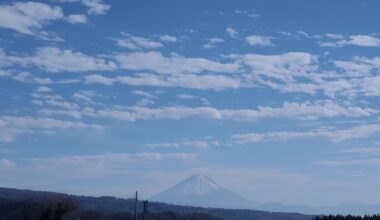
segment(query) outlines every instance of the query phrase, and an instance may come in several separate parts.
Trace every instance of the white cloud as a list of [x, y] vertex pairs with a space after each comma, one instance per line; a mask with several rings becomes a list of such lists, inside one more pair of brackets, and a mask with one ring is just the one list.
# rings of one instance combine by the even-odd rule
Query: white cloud
[[361, 85], [361, 89], [364, 93], [365, 94], [369, 96], [380, 96], [380, 76], [375, 76], [377, 77], [367, 77], [363, 79]]
[[152, 94], [141, 90], [134, 90], [133, 89], [132, 94], [140, 96], [141, 96], [145, 97], [143, 98], [136, 103], [135, 105], [138, 106], [147, 106], [155, 103], [154, 98], [156, 97]]
[[52, 132], [56, 129], [68, 129], [72, 128], [85, 129], [101, 129], [102, 126], [94, 124], [87, 124], [82, 122], [76, 121], [69, 121], [61, 120], [50, 118], [39, 117], [21, 116], [0, 116], [0, 142], [9, 142], [13, 141], [16, 136], [21, 134], [30, 133], [42, 132], [47, 131]]
[[139, 86], [148, 86], [171, 87], [178, 87], [194, 89], [211, 90], [221, 90], [231, 88], [240, 88], [240, 82], [238, 78], [221, 75], [203, 75], [187, 74], [183, 74], [168, 76], [163, 76], [151, 74], [137, 74], [139, 75], [134, 77], [124, 76], [120, 76], [116, 79], [119, 83], [128, 85]]
[[57, 72], [82, 72], [87, 71], [108, 70], [112, 70], [117, 67], [114, 63], [101, 58], [97, 58], [89, 56], [80, 52], [76, 52], [72, 50], [62, 50], [58, 48], [54, 47], [41, 47], [37, 49], [35, 54], [31, 56], [17, 57], [12, 57], [12, 61], [20, 63], [24, 65], [33, 65], [50, 72], [56, 73]]
[[64, 109], [72, 110], [76, 110], [79, 109], [79, 105], [78, 105], [75, 103], [73, 103], [61, 100], [58, 101], [54, 100], [47, 100], [45, 103], [48, 105], [59, 108]]
[[197, 155], [190, 153], [167, 153], [145, 152], [137, 153], [108, 153], [84, 155], [70, 155], [54, 157], [36, 158], [32, 158], [25, 160], [21, 163], [4, 159], [0, 159], [0, 176], [4, 184], [14, 183], [14, 179], [19, 179], [18, 186], [23, 183], [22, 179], [28, 178], [28, 187], [35, 185], [48, 187], [57, 183], [61, 183], [66, 181], [85, 180], [108, 177], [114, 175], [121, 176], [129, 178], [134, 177], [146, 178], [147, 176], [141, 174], [157, 170], [160, 164], [169, 162], [179, 164], [187, 164], [196, 162]]
[[[81, 119], [82, 117], [81, 113], [78, 110], [66, 109], [63, 108], [63, 110], [61, 109], [40, 109], [39, 108], [38, 113], [45, 116], [57, 115], [61, 115], [69, 117], [76, 119]], [[42, 104], [43, 106], [43, 101]]]
[[15, 168], [16, 166], [16, 165], [13, 161], [6, 159], [0, 159], [0, 171], [11, 170]]
[[132, 50], [145, 49], [156, 49], [164, 46], [163, 45], [161, 42], [157, 42], [149, 39], [147, 38], [132, 36], [128, 36], [128, 37], [120, 39], [115, 39], [116, 43], [118, 46], [127, 48]]
[[267, 46], [274, 46], [274, 45], [271, 41], [272, 37], [263, 36], [257, 35], [251, 35], [247, 37], [246, 36], [246, 40], [250, 45]]
[[[13, 62], [10, 60], [9, 59], [9, 58], [2, 48], [0, 48], [0, 67], [6, 67], [12, 65]], [[4, 76], [5, 74], [4, 72], [0, 72], [0, 76]], [[0, 71], [2, 71], [1, 68]]]
[[235, 29], [231, 27], [227, 27], [226, 30], [226, 31], [231, 38], [237, 39], [239, 35], [238, 31]]
[[204, 71], [214, 72], [231, 73], [238, 71], [239, 65], [235, 63], [221, 63], [202, 58], [188, 58], [181, 56], [177, 55], [173, 55], [169, 57], [164, 56], [159, 52], [151, 51], [149, 52], [139, 52], [120, 54], [115, 57], [120, 64], [121, 68], [132, 70], [147, 70], [163, 74], [169, 74], [192, 73], [200, 73]]
[[74, 84], [79, 83], [82, 81], [79, 79], [63, 79], [65, 80], [60, 80], [56, 81], [56, 83], [61, 84]]
[[42, 30], [45, 25], [51, 21], [55, 20], [59, 20], [64, 18], [62, 11], [60, 7], [53, 7], [49, 5], [43, 3], [35, 2], [27, 1], [29, 2], [16, 2], [10, 5], [0, 5], [0, 27], [11, 29], [24, 34], [37, 36], [43, 38], [47, 38], [49, 34], [43, 31]]
[[111, 85], [113, 84], [115, 80], [112, 78], [105, 77], [101, 75], [97, 74], [90, 74], [92, 75], [88, 75], [84, 77], [85, 84], [86, 83], [97, 83], [107, 85]]
[[329, 166], [379, 166], [380, 164], [380, 158], [369, 158], [371, 159], [365, 158], [367, 159], [353, 159], [335, 160], [330, 160], [316, 161], [315, 164]]
[[80, 14], [72, 14], [67, 17], [68, 22], [72, 24], [82, 24], [87, 23], [87, 19], [86, 15]]
[[376, 47], [380, 46], [380, 39], [375, 37], [364, 35], [352, 35], [354, 36], [350, 36], [350, 39], [349, 44], [360, 46], [371, 47]]
[[[69, 166], [82, 165], [87, 165], [90, 163], [95, 163], [93, 167], [97, 167], [101, 164], [105, 163], [120, 162], [134, 162], [138, 161], [142, 162], [155, 161], [165, 160], [166, 159], [191, 160], [195, 159], [195, 154], [187, 153], [156, 153], [142, 152], [134, 154], [122, 153], [110, 153], [95, 155], [70, 156], [60, 157], [61, 158], [43, 159], [36, 159], [33, 161], [38, 163], [43, 162], [48, 162], [56, 166], [60, 166], [65, 167], [65, 165]], [[46, 167], [49, 168], [49, 166]]]
[[63, 97], [59, 95], [56, 95], [45, 92], [36, 91], [36, 92], [31, 94], [32, 97], [37, 99], [48, 100], [63, 100]]
[[198, 98], [194, 96], [189, 94], [180, 94], [176, 96], [181, 99], [191, 99]]
[[344, 38], [343, 35], [339, 34], [334, 34], [328, 33], [324, 35], [328, 38], [335, 39], [340, 39]]
[[70, 121], [66, 121], [49, 118], [37, 118], [25, 116], [21, 117], [11, 116], [2, 116], [1, 118], [2, 122], [1, 125], [4, 126], [6, 125], [10, 127], [23, 128], [32, 128], [51, 129], [58, 128], [62, 129], [73, 128], [95, 128], [97, 129], [102, 128], [98, 125], [86, 124], [82, 122]]
[[140, 107], [151, 105], [155, 103], [155, 101], [151, 99], [145, 98], [142, 99], [138, 101], [137, 101], [135, 105], [138, 106], [142, 106]]
[[354, 57], [349, 61], [333, 61], [333, 63], [338, 69], [341, 75], [341, 78], [347, 78], [345, 79], [340, 79], [336, 80], [336, 81], [345, 82], [346, 85], [344, 87], [336, 85], [334, 86], [328, 86], [328, 84], [335, 81], [327, 81], [328, 82], [323, 83], [325, 87], [335, 88], [336, 92], [344, 91], [348, 91], [352, 94], [356, 96], [360, 95], [373, 96], [380, 96], [380, 90], [379, 88], [380, 84], [380, 78], [377, 74], [377, 72], [380, 68], [380, 58], [378, 57], [369, 58], [363, 57]]
[[[379, 47], [380, 45], [380, 40], [379, 38], [367, 35], [352, 35], [345, 39], [339, 38], [334, 38], [337, 39], [342, 39], [342, 40], [326, 42], [320, 42], [320, 46], [325, 47], [343, 47], [349, 45], [359, 46], [366, 47]], [[331, 38], [331, 35], [328, 37]]]
[[7, 72], [8, 74], [4, 76], [12, 78], [14, 80], [25, 83], [30, 83], [34, 84], [45, 85], [51, 84], [54, 82], [49, 78], [44, 78], [36, 77], [31, 74], [28, 72], [23, 72], [15, 73]]
[[245, 15], [252, 18], [259, 18], [260, 16], [261, 15], [250, 12], [246, 10], [237, 10], [239, 9], [235, 10], [235, 12], [236, 14]]
[[48, 93], [53, 91], [51, 88], [43, 86], [39, 86], [38, 88], [37, 86], [36, 92], [41, 93]]
[[[62, 175], [60, 178], [64, 177], [69, 178], [81, 178], [94, 177], [115, 174], [125, 174], [126, 167], [139, 165], [140, 169], [148, 168], [152, 164], [158, 164], [167, 161], [185, 162], [194, 161], [197, 157], [197, 155], [192, 153], [167, 153], [145, 152], [141, 152], [133, 154], [125, 153], [109, 153], [89, 155], [78, 155], [47, 158], [37, 158], [30, 160], [27, 164], [29, 172], [34, 172], [48, 174], [52, 175], [57, 174]], [[25, 167], [20, 167], [20, 169], [25, 169]], [[57, 172], [58, 170], [62, 172]]]
[[177, 142], [161, 143], [150, 144], [146, 144], [147, 147], [154, 148], [177, 148], [186, 147], [203, 148], [207, 148], [213, 146], [219, 146], [219, 142], [217, 140], [204, 138], [205, 139], [185, 139], [181, 141]]
[[75, 92], [72, 96], [75, 100], [82, 102], [84, 102], [92, 104], [96, 104], [93, 100], [94, 97], [97, 96], [97, 93], [93, 91], [86, 91], [82, 90], [82, 91]]
[[213, 38], [211, 38], [207, 39], [205, 44], [201, 46], [204, 48], [207, 49], [215, 48], [216, 46], [216, 44], [223, 43], [224, 41], [224, 39], [215, 37]]
[[346, 71], [347, 74], [354, 75], [352, 74], [359, 75], [357, 74], [365, 75], [373, 69], [373, 66], [370, 64], [362, 62], [348, 61], [341, 61], [337, 60], [339, 61], [333, 61], [333, 64], [337, 67]]
[[133, 89], [132, 94], [142, 96], [149, 98], [155, 98], [153, 97], [155, 96], [150, 93], [140, 90], [134, 90]]
[[126, 110], [114, 109], [106, 109], [100, 110], [88, 109], [82, 113], [87, 116], [112, 118], [114, 119], [128, 121], [146, 120], [165, 119], [177, 119], [175, 120], [190, 118], [224, 119], [240, 121], [253, 121], [268, 118], [283, 118], [306, 119], [331, 118], [338, 117], [364, 117], [369, 116], [377, 111], [369, 108], [353, 107], [346, 107], [340, 106], [330, 101], [326, 101], [321, 103], [291, 103], [285, 102], [282, 106], [277, 108], [266, 106], [260, 106], [256, 109], [218, 109], [210, 107], [191, 107], [179, 106], [155, 108], [137, 107], [139, 106], [130, 107]]
[[[320, 92], [329, 97], [335, 97], [337, 96], [353, 98], [361, 95], [370, 96], [379, 96], [380, 92], [379, 88], [380, 82], [380, 77], [376, 76], [377, 72], [380, 68], [380, 58], [378, 57], [369, 58], [363, 57], [354, 57], [348, 61], [336, 60], [330, 62], [335, 65], [336, 69], [335, 70], [319, 72], [316, 58], [314, 57], [309, 65], [300, 63], [298, 67], [294, 65], [295, 70], [291, 70], [292, 66], [287, 66], [283, 63], [277, 65], [269, 59], [265, 63], [267, 67], [261, 68], [260, 72], [256, 69], [259, 67], [255, 64], [260, 62], [256, 61], [253, 63], [252, 78], [255, 82], [282, 92], [301, 92], [315, 95]], [[284, 66], [284, 70], [278, 67]], [[287, 73], [287, 75], [283, 75], [280, 73]]]
[[318, 39], [322, 37], [319, 35], [312, 35], [304, 31], [300, 30], [301, 31], [297, 31], [297, 35], [304, 37], [308, 39]]
[[98, 15], [105, 14], [111, 7], [110, 5], [104, 4], [102, 0], [58, 0], [56, 1], [65, 2], [77, 2], [82, 4], [89, 8], [88, 9], [87, 13], [91, 15]]
[[168, 42], [177, 42], [177, 38], [173, 36], [167, 35], [161, 35], [160, 38], [161, 41]]
[[292, 52], [278, 55], [244, 54], [246, 55], [230, 55], [229, 57], [237, 60], [237, 61], [251, 69], [251, 73], [255, 75], [261, 75], [283, 81], [288, 82], [294, 81], [293, 77], [298, 76], [304, 76], [308, 74], [308, 73], [317, 69], [317, 57], [311, 54], [302, 52]]
[[355, 107], [351, 107], [341, 106], [333, 102], [328, 100], [323, 102], [317, 103], [312, 103], [308, 102], [302, 103], [293, 103], [285, 102], [282, 107], [276, 108], [265, 106], [258, 106], [257, 110], [223, 110], [222, 112], [225, 117], [246, 120], [254, 120], [262, 118], [288, 117], [292, 118], [309, 119], [325, 118], [340, 117], [358, 117], [369, 116], [372, 114], [377, 112], [376, 110], [368, 108]]
[[341, 141], [345, 140], [352, 139], [366, 138], [373, 135], [380, 134], [380, 124], [369, 124], [365, 125], [361, 125], [346, 129], [339, 130], [327, 129], [323, 129], [308, 131], [299, 131], [291, 132], [287, 131], [283, 132], [254, 133], [238, 134], [232, 135], [231, 139], [233, 143], [243, 144], [250, 143], [260, 142], [277, 141], [283, 141], [292, 139], [303, 138], [326, 138], [335, 141]]

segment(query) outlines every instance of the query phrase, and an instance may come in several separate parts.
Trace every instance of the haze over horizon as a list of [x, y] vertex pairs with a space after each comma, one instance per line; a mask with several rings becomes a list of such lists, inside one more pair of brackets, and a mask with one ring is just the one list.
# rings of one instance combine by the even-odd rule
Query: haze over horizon
[[148, 198], [195, 174], [205, 174], [220, 184], [249, 199], [260, 203], [273, 202], [314, 206], [329, 206], [353, 202], [380, 204], [380, 112], [380, 32], [378, 27], [380, 2], [374, 0], [338, 1], [281, 1], [269, 0], [247, 1], [223, 1], [69, 0], [15, 1], [5, 0], [0, 3], [0, 135], [0, 187], [7, 187], [61, 192], [86, 195], [109, 195], [128, 198], [138, 189], [143, 198]]

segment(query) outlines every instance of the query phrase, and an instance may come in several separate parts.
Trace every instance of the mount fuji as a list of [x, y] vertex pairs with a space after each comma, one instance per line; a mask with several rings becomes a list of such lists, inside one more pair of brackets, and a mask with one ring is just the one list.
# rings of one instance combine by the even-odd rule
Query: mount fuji
[[208, 177], [203, 175], [193, 175], [170, 188], [152, 197], [151, 200], [160, 202], [176, 204], [181, 205], [185, 205], [205, 207], [224, 208], [249, 208], [254, 206], [255, 204], [251, 201], [229, 190], [218, 184]]

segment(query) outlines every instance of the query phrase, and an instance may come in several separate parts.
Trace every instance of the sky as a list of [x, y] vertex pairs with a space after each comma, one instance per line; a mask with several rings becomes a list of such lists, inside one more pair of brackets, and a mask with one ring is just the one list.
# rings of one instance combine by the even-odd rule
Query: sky
[[0, 5], [0, 186], [6, 187], [53, 191], [85, 195], [108, 195], [126, 198], [131, 197], [136, 189], [145, 199], [194, 174], [205, 174], [218, 183], [256, 202], [279, 202], [284, 204], [335, 205], [350, 202], [380, 203], [380, 75], [380, 60], [379, 1], [360, 0], [282, 1], [267, 0], [247, 1], [179, 1], [169, 0], [157, 1], [135, 0], [121, 1], [81, 0], [9, 1], [3, 0]]

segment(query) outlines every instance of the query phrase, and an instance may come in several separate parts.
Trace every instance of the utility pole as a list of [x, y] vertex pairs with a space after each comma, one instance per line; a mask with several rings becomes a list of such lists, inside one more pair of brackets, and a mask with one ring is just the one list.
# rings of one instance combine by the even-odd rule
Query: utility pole
[[136, 191], [135, 198], [135, 220], [138, 220], [137, 208], [138, 198], [138, 191]]
[[143, 202], [144, 212], [144, 220], [147, 220], [148, 208], [148, 200], [146, 200]]

